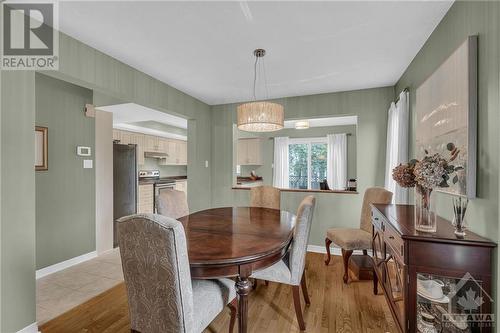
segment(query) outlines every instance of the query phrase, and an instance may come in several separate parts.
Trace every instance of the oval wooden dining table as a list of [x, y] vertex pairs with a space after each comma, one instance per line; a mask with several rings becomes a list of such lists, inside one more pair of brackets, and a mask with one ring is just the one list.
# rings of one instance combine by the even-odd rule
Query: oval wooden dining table
[[274, 209], [247, 207], [225, 207], [200, 211], [183, 217], [178, 220], [184, 225], [187, 242], [189, 259], [192, 278], [201, 279], [208, 279], [224, 277], [237, 277], [235, 284], [238, 301], [238, 327], [240, 333], [247, 333], [248, 301], [248, 296], [253, 287], [249, 278], [252, 272], [268, 267], [282, 259], [288, 251], [293, 235], [296, 219], [295, 215], [291, 213]]

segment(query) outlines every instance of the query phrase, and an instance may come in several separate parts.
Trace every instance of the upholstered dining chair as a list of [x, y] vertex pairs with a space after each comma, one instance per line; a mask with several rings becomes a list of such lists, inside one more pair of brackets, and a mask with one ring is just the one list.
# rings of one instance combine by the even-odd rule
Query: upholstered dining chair
[[327, 235], [325, 242], [327, 257], [325, 261], [325, 265], [329, 264], [331, 257], [330, 250], [330, 246], [332, 242], [341, 248], [344, 267], [344, 275], [343, 277], [344, 283], [348, 283], [349, 277], [348, 268], [349, 270], [349, 260], [354, 250], [362, 250], [364, 255], [367, 255], [367, 250], [371, 248], [372, 243], [371, 204], [389, 204], [392, 200], [393, 193], [383, 188], [377, 187], [367, 188], [364, 195], [359, 228], [332, 228], [327, 230]]
[[300, 287], [302, 287], [303, 296], [306, 304], [309, 305], [310, 301], [307, 289], [307, 285], [305, 271], [305, 266], [307, 246], [315, 205], [315, 198], [312, 196], [308, 196], [303, 199], [298, 209], [296, 224], [293, 239], [288, 253], [283, 259], [271, 266], [260, 271], [255, 272], [251, 277], [258, 279], [292, 285], [294, 305], [298, 323], [301, 330], [306, 328], [300, 303]]
[[252, 187], [250, 191], [250, 207], [258, 207], [276, 209], [280, 209], [280, 189], [270, 186], [259, 186], [257, 187]]
[[189, 211], [187, 199], [185, 192], [173, 189], [167, 189], [161, 191], [159, 195], [156, 199], [156, 211], [158, 214], [166, 216], [175, 219], [177, 219], [184, 216], [189, 215]]
[[219, 313], [229, 304], [231, 311], [231, 318], [229, 332], [233, 330], [236, 313], [236, 304], [234, 283], [231, 279], [201, 280], [191, 279], [186, 240], [184, 229], [181, 223], [171, 218], [154, 214], [126, 216], [117, 221], [118, 235], [118, 242], [121, 256], [129, 307], [131, 331], [143, 333], [172, 332], [190, 333], [195, 332], [202, 332]]

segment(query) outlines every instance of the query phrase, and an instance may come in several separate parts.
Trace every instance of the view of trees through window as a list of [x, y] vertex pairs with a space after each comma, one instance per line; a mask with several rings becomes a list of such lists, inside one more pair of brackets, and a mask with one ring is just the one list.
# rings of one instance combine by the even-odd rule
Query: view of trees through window
[[326, 178], [327, 168], [327, 143], [298, 143], [289, 145], [289, 187], [297, 189], [319, 189], [320, 187], [319, 183]]

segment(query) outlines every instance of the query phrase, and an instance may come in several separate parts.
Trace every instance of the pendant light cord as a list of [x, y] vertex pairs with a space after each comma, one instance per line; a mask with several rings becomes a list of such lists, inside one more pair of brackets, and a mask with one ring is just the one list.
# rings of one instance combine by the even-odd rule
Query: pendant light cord
[[255, 56], [254, 70], [254, 74], [253, 91], [253, 98], [255, 102], [256, 100], [256, 91], [257, 73], [257, 68], [258, 58], [259, 57]]
[[263, 72], [264, 80], [264, 84], [266, 95], [265, 99], [269, 99], [269, 93], [267, 81], [266, 69], [265, 68], [265, 62], [263, 58], [262, 61]]

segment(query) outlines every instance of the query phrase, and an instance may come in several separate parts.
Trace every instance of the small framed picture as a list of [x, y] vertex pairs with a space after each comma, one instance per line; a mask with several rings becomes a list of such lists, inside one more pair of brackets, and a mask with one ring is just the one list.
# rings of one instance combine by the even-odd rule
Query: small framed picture
[[48, 127], [36, 126], [35, 129], [35, 171], [43, 171], [48, 170]]

